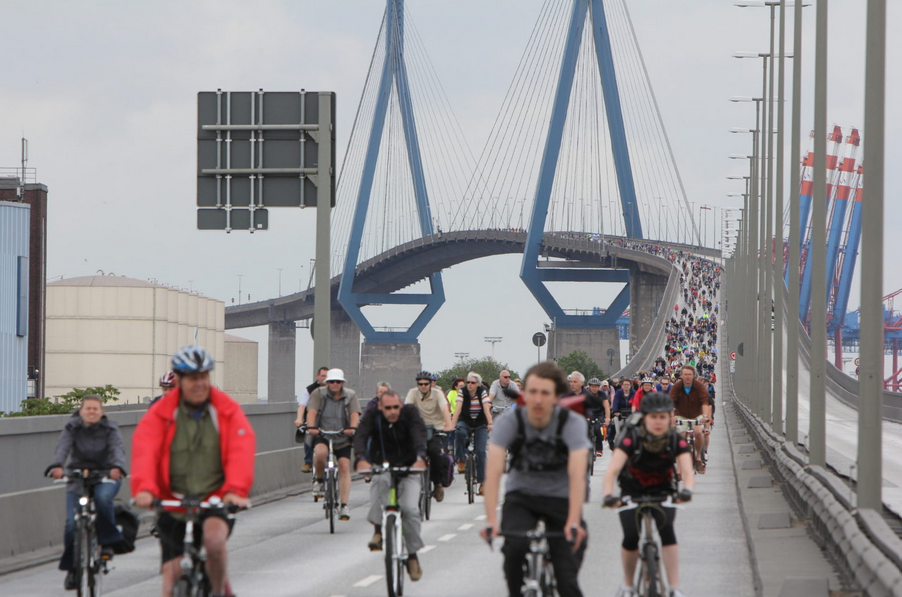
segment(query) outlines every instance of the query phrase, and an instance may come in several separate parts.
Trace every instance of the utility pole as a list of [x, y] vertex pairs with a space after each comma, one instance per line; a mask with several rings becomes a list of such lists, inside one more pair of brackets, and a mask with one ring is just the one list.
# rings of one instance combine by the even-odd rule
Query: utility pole
[[485, 342], [492, 344], [492, 360], [495, 360], [495, 344], [502, 342], [502, 337], [484, 337]]
[[283, 269], [284, 268], [277, 268], [278, 273], [279, 271], [278, 278], [278, 296], [282, 298], [281, 283], [281, 277]]
[[241, 304], [242, 297], [242, 293], [241, 284], [243, 275], [238, 275], [238, 301], [239, 307]]

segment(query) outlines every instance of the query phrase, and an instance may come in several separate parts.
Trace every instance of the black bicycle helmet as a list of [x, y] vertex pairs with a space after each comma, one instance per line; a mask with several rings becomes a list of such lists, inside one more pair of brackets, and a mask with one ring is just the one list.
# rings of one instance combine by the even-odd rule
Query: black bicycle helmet
[[183, 346], [172, 358], [171, 367], [173, 371], [181, 375], [207, 372], [213, 370], [215, 366], [215, 362], [212, 356], [203, 347], [197, 346]]
[[432, 373], [428, 371], [423, 370], [418, 373], [415, 378], [417, 381], [424, 380], [433, 381], [434, 377]]
[[641, 413], [646, 414], [660, 412], [670, 412], [675, 408], [672, 399], [666, 394], [659, 392], [653, 392], [643, 396], [640, 406]]

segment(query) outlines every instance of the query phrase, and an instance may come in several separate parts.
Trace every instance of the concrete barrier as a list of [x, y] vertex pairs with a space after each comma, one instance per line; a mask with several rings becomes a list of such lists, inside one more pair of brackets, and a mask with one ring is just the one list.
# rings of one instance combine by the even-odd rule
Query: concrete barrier
[[843, 568], [848, 578], [855, 579], [866, 597], [902, 597], [902, 543], [879, 513], [869, 509], [856, 509], [855, 496], [835, 474], [821, 467], [808, 465], [806, 456], [785, 442], [734, 396], [737, 411], [755, 436], [758, 444], [771, 464], [772, 473], [783, 481], [783, 491], [802, 517], [811, 521], [811, 528], [820, 543]]
[[[4, 457], [0, 462], [0, 559], [18, 556], [33, 551], [61, 544], [65, 517], [65, 485], [53, 485], [42, 474], [51, 461], [59, 435], [70, 416], [64, 415], [0, 419], [0, 452]], [[302, 447], [295, 444], [293, 424], [297, 407], [295, 403], [262, 403], [242, 405], [256, 433], [257, 450], [252, 497], [303, 483], [304, 479], [300, 471], [303, 461]], [[119, 425], [126, 446], [127, 458], [131, 456], [131, 437], [147, 405], [120, 408], [114, 407], [107, 408], [107, 415]], [[126, 479], [118, 496], [122, 501], [130, 497], [130, 487]]]

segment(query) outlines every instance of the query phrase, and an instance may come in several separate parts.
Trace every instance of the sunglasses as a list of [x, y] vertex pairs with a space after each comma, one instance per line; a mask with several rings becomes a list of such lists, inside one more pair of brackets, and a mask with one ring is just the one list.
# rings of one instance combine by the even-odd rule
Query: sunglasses
[[344, 383], [343, 381], [339, 380], [328, 380], [327, 383], [332, 384], [339, 384]]
[[383, 409], [386, 410], [397, 410], [401, 408], [401, 405], [393, 405], [391, 406], [383, 406]]
[[470, 384], [478, 384], [478, 382], [474, 381], [468, 381], [465, 383]]
[[417, 385], [420, 386], [427, 386], [432, 384], [429, 382], [417, 382]]
[[508, 376], [500, 376], [503, 378], [508, 379], [510, 378], [509, 374]]

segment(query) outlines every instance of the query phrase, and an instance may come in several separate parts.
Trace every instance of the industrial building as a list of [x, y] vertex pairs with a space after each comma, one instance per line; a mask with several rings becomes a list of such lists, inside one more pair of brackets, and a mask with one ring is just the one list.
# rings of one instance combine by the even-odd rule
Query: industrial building
[[21, 401], [27, 397], [28, 385], [28, 303], [29, 243], [30, 207], [27, 203], [0, 201], [0, 411], [18, 411]]

